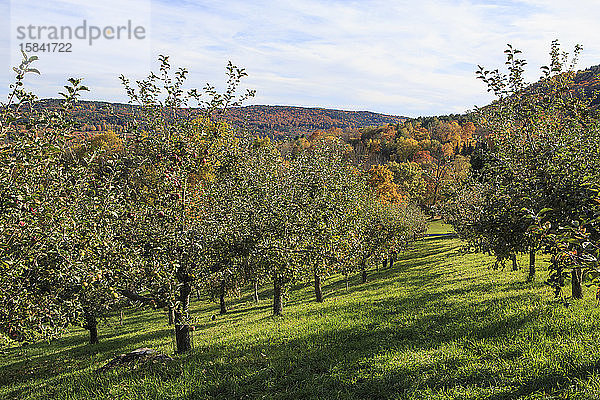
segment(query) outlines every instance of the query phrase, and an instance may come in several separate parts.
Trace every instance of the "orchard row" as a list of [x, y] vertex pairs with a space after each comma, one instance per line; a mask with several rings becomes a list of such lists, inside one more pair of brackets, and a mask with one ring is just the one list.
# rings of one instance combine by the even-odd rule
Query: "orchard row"
[[[38, 72], [30, 66], [37, 59], [24, 57], [7, 103], [2, 106], [0, 152], [0, 331], [19, 341], [56, 336], [73, 324], [89, 329], [91, 343], [97, 342], [97, 323], [105, 315], [131, 303], [167, 310], [174, 326], [178, 353], [189, 350], [193, 317], [189, 312], [190, 297], [195, 290], [220, 298], [221, 312], [227, 312], [225, 297], [243, 287], [268, 284], [273, 286], [273, 315], [282, 314], [285, 291], [295, 282], [313, 280], [316, 301], [324, 301], [320, 281], [332, 273], [361, 273], [365, 282], [369, 267], [393, 257], [425, 229], [425, 219], [419, 208], [385, 195], [393, 183], [377, 181], [375, 173], [358, 169], [348, 155], [348, 145], [332, 138], [315, 142], [303, 151], [284, 156], [272, 141], [237, 133], [214, 117], [222, 109], [238, 104], [254, 94], [236, 95], [244, 70], [228, 64], [228, 88], [221, 94], [208, 84], [203, 92], [182, 90], [188, 72], [184, 69], [172, 71], [167, 57], [161, 57], [160, 72], [132, 85], [124, 76], [121, 80], [132, 102], [139, 105], [134, 121], [123, 134], [106, 133], [90, 137], [75, 136], [78, 127], [68, 117], [81, 92], [88, 89], [74, 78], [65, 87], [63, 109], [49, 112], [31, 106], [37, 98], [23, 88], [26, 75]], [[207, 109], [206, 116], [192, 120], [164, 114], [193, 104]]]

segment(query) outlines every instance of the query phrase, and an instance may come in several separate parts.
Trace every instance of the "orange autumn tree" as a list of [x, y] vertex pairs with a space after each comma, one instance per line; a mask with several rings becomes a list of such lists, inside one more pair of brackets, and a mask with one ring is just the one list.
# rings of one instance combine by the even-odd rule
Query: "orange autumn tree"
[[469, 142], [475, 133], [476, 132], [476, 128], [474, 124], [472, 124], [474, 123], [469, 121], [462, 125], [460, 134], [462, 143], [463, 142]]

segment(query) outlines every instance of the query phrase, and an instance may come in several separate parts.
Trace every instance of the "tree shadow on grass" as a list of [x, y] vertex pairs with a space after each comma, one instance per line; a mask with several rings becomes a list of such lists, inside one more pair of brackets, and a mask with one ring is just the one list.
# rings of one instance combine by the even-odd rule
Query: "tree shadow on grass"
[[[476, 353], [468, 345], [479, 340], [503, 340], [540, 316], [538, 311], [534, 310], [514, 315], [506, 315], [498, 312], [493, 300], [476, 303], [474, 307], [446, 301], [449, 291], [431, 295], [381, 300], [371, 304], [369, 313], [376, 316], [365, 326], [344, 327], [333, 331], [322, 330], [317, 326], [304, 336], [298, 336], [275, 343], [263, 340], [253, 344], [241, 343], [238, 347], [229, 344], [199, 349], [175, 362], [175, 366], [165, 370], [148, 370], [143, 374], [155, 374], [164, 383], [181, 382], [182, 377], [195, 377], [184, 384], [189, 398], [392, 398], [404, 393], [427, 389], [442, 390], [460, 385], [488, 386], [498, 381], [493, 371], [480, 369], [473, 373], [459, 372], [464, 363], [461, 355], [449, 354], [436, 356], [437, 351], [448, 346], [462, 346], [468, 354]], [[512, 362], [522, 355], [517, 350], [493, 354], [501, 361]], [[410, 362], [404, 361], [385, 368], [385, 358], [395, 355], [414, 359]], [[132, 378], [137, 373], [125, 370], [113, 373], [113, 382]], [[91, 390], [102, 393], [106, 390], [104, 382], [90, 382]], [[334, 305], [324, 304], [321, 309], [312, 312], [332, 313]], [[430, 362], [415, 362], [421, 354], [433, 354]], [[506, 301], [519, 302], [527, 294], [519, 294]], [[351, 313], [338, 315], [342, 321], [354, 317]], [[396, 324], [395, 317], [406, 317], [407, 313], [411, 318], [401, 318]], [[422, 310], [429, 310], [436, 313], [423, 313]], [[292, 317], [298, 317], [297, 311]]]
[[[450, 344], [459, 345], [468, 340], [505, 340], [541, 316], [542, 309], [513, 315], [504, 315], [499, 311], [507, 304], [539, 296], [532, 293], [521, 293], [498, 299], [481, 300], [477, 298], [463, 304], [447, 300], [453, 296], [464, 294], [465, 290], [485, 293], [491, 289], [509, 291], [523, 285], [514, 282], [492, 285], [487, 282], [475, 282], [467, 277], [443, 282], [447, 287], [434, 292], [402, 298], [392, 298], [371, 303], [369, 313], [380, 317], [364, 327], [312, 335], [305, 338], [295, 339], [278, 346], [266, 343], [244, 349], [242, 354], [225, 348], [203, 354], [195, 354], [189, 358], [198, 365], [211, 365], [214, 375], [220, 377], [203, 388], [202, 396], [235, 398], [251, 394], [250, 397], [287, 398], [402, 398], [402, 394], [423, 390], [443, 391], [452, 388], [473, 385], [484, 388], [498, 385], [497, 370], [480, 366], [474, 371], [458, 372], [465, 362], [459, 357], [443, 357], [425, 365], [400, 366], [383, 373], [376, 373], [365, 361], [390, 351], [428, 352]], [[489, 397], [495, 399], [514, 398], [531, 394], [544, 389], [565, 385], [571, 379], [564, 375], [550, 373], [528, 381], [513, 390], [514, 382], [505, 379], [506, 392]], [[421, 277], [404, 277], [384, 282], [376, 281], [352, 289], [366, 291], [391, 285], [404, 284], [404, 288], [420, 287], [427, 282], [438, 279], [439, 275], [427, 274]], [[515, 362], [523, 353], [514, 349], [506, 349], [494, 354], [480, 354], [476, 357], [487, 357], [498, 363]], [[318, 308], [305, 311], [295, 311], [294, 316], [341, 312], [335, 305], [326, 303]], [[599, 361], [578, 367], [576, 376], [583, 378], [598, 370]], [[210, 364], [217, 354], [227, 354], [230, 364]], [[394, 324], [389, 322], [395, 315], [403, 316], [412, 314], [412, 318]], [[345, 283], [341, 280], [327, 286], [332, 293]], [[358, 317], [349, 312], [346, 316], [343, 312], [337, 317], [343, 320]], [[266, 354], [265, 359], [247, 354]], [[470, 284], [457, 288], [452, 286], [466, 282]], [[420, 313], [419, 310], [429, 310], [436, 313]]]
[[[395, 278], [400, 271], [406, 270], [407, 266], [411, 268], [417, 268], [435, 263], [439, 264], [447, 261], [449, 257], [454, 256], [459, 245], [458, 241], [450, 241], [446, 239], [439, 239], [439, 244], [417, 242], [412, 244], [409, 248], [399, 254], [393, 267], [383, 268], [368, 268], [368, 281], [366, 285], [360, 283], [360, 273], [356, 272], [349, 277], [350, 288], [346, 291], [346, 280], [344, 276], [338, 274], [328, 277], [323, 277], [323, 290], [325, 297], [330, 297], [370, 290], [379, 285], [383, 285], [385, 280], [391, 277]], [[253, 288], [249, 286], [245, 288], [240, 296], [227, 299], [228, 307], [238, 313], [245, 313], [241, 309], [250, 311], [268, 308], [265, 304], [272, 301], [273, 289], [268, 285], [261, 285], [259, 292], [260, 303], [254, 303], [252, 295]], [[309, 301], [314, 301], [314, 293], [312, 289], [313, 281], [298, 282], [289, 287], [288, 291], [294, 293], [293, 300], [284, 302], [286, 306], [291, 306]], [[439, 277], [442, 273], [434, 275], [428, 271], [430, 280]], [[212, 307], [218, 315], [218, 306], [216, 302]]]
[[[14, 390], [8, 390], [9, 398], [22, 398], [29, 389], [30, 381], [43, 381], [47, 384], [60, 377], [66, 377], [90, 367], [92, 360], [98, 363], [103, 363], [118, 355], [136, 348], [147, 346], [149, 342], [166, 341], [168, 337], [173, 335], [173, 327], [166, 327], [147, 332], [147, 325], [156, 325], [162, 316], [152, 313], [133, 309], [129, 311], [134, 314], [135, 322], [130, 321], [124, 325], [111, 327], [104, 325], [99, 325], [99, 335], [100, 343], [91, 346], [87, 341], [88, 337], [87, 331], [79, 329], [66, 336], [49, 343], [45, 342], [36, 343], [23, 347], [17, 347], [9, 350], [8, 356], [12, 356], [14, 362], [3, 363], [0, 378], [0, 388], [6, 390], [6, 386], [14, 386]], [[203, 325], [199, 329], [206, 329]]]
[[[584, 380], [592, 374], [597, 374], [600, 370], [600, 359], [597, 360], [580, 365], [572, 365], [570, 371], [563, 373], [555, 371], [551, 371], [543, 372], [535, 377], [528, 379], [521, 383], [514, 385], [512, 389], [507, 390], [503, 393], [492, 395], [487, 398], [490, 400], [504, 400], [528, 397], [528, 396], [539, 393], [544, 393], [545, 398], [572, 398], [565, 394], [558, 396], [550, 396], [551, 393], [556, 394], [560, 392], [565, 392], [565, 389], [571, 389], [575, 380]], [[597, 398], [597, 396], [582, 396], [577, 398]]]
[[[163, 339], [171, 335], [171, 329], [161, 329], [132, 336], [122, 336], [106, 338], [96, 345], [89, 345], [82, 340], [80, 345], [52, 353], [41, 354], [3, 366], [4, 373], [0, 378], [0, 386], [26, 381], [33, 378], [38, 379], [52, 378], [59, 371], [65, 372], [89, 366], [90, 357], [97, 354], [100, 360], [107, 360], [124, 352], [132, 350], [151, 341]], [[65, 365], [65, 360], [70, 360], [69, 366]]]
[[[425, 351], [433, 351], [445, 345], [459, 343], [466, 338], [473, 340], [501, 338], [522, 327], [536, 317], [536, 312], [519, 315], [508, 315], [494, 320], [490, 319], [487, 310], [483, 309], [474, 311], [463, 309], [450, 310], [434, 316], [428, 315], [412, 319], [410, 324], [396, 326], [372, 324], [368, 326], [317, 333], [290, 340], [278, 345], [264, 342], [243, 350], [217, 349], [218, 353], [227, 354], [228, 363], [210, 364], [215, 358], [215, 353], [195, 354], [188, 358], [185, 368], [195, 364], [197, 368], [213, 368], [212, 375], [219, 378], [209, 382], [202, 395], [217, 398], [237, 398], [253, 393], [251, 397], [284, 398], [329, 398], [338, 396], [352, 398], [391, 398], [405, 390], [414, 389], [417, 382], [424, 389], [443, 389], [458, 384], [488, 385], [494, 382], [495, 376], [483, 372], [472, 376], [445, 376], [448, 371], [457, 371], [464, 361], [458, 357], [445, 357], [420, 365], [401, 365], [384, 373], [378, 371], [376, 360], [378, 356], [386, 356], [392, 352], [416, 354]], [[375, 314], [381, 314], [397, 304], [382, 302], [376, 306]], [[519, 352], [506, 352], [502, 357], [508, 361], [520, 357]], [[399, 307], [406, 308], [413, 306], [412, 302]]]
[[[422, 291], [423, 286], [439, 282], [444, 272], [427, 266], [447, 267], [456, 245], [452, 242], [440, 242], [439, 246], [416, 247], [411, 250], [413, 258], [399, 258], [395, 267], [371, 272], [372, 280], [363, 285], [357, 285], [358, 277], [354, 276], [352, 289], [346, 293], [344, 278], [326, 280], [324, 287], [327, 297], [345, 296], [344, 310], [332, 301], [302, 309], [295, 306], [312, 300], [312, 293], [305, 287], [289, 304], [289, 317], [319, 321], [318, 315], [335, 315], [342, 324], [335, 329], [327, 330], [318, 325], [304, 333], [290, 332], [275, 343], [266, 340], [232, 343], [225, 341], [206, 347], [198, 347], [191, 354], [176, 359], [167, 367], [148, 367], [137, 371], [121, 370], [111, 372], [106, 378], [99, 379], [92, 373], [83, 376], [86, 392], [106, 397], [107, 389], [125, 381], [139, 381], [140, 377], [154, 376], [167, 387], [184, 387], [177, 391], [187, 398], [404, 398], [423, 390], [444, 391], [471, 385], [481, 389], [501, 384], [504, 392], [488, 397], [499, 400], [529, 395], [543, 389], [566, 385], [570, 377], [551, 372], [524, 381], [509, 374], [502, 378], [498, 378], [498, 367], [488, 367], [486, 362], [508, 365], [518, 363], [523, 354], [518, 348], [511, 347], [510, 338], [540, 317], [541, 309], [523, 309], [518, 313], [510, 313], [504, 305], [527, 300], [533, 293], [512, 292], [516, 287], [514, 281], [495, 285], [493, 289], [508, 293], [501, 299], [485, 299], [472, 296], [467, 302], [455, 299], [466, 293], [490, 292], [490, 282], [475, 281], [467, 277], [444, 279], [439, 287]], [[153, 332], [104, 340], [103, 357], [111, 356], [154, 340], [167, 340], [172, 328], [164, 328]], [[214, 325], [235, 323], [253, 313], [266, 311], [271, 304], [247, 305], [243, 298], [234, 301], [232, 311], [221, 319], [197, 325], [196, 335], [214, 334]], [[75, 368], [86, 369], [85, 358], [90, 354], [81, 346], [35, 359], [35, 363], [49, 363], [49, 367], [35, 379], [51, 378], [63, 357], [75, 355], [82, 363]], [[43, 388], [49, 398], [73, 384], [65, 373]], [[572, 376], [583, 378], [599, 368], [599, 361], [574, 367]], [[379, 297], [377, 291], [401, 290], [398, 296]], [[497, 344], [492, 352], [486, 346], [476, 347], [479, 342]], [[33, 376], [15, 377], [24, 386]], [[24, 389], [17, 389], [10, 393], [19, 399]], [[16, 371], [26, 366], [12, 364], [9, 370]], [[0, 379], [0, 386], [7, 385], [10, 378]], [[77, 338], [69, 338], [69, 345], [74, 347]], [[211, 308], [202, 306], [201, 310], [205, 315]], [[158, 320], [154, 313], [146, 322]], [[467, 367], [466, 362], [473, 362], [473, 367]], [[410, 275], [398, 271], [414, 271]]]
[[[447, 345], [459, 345], [467, 340], [503, 340], [540, 316], [539, 310], [513, 315], [504, 315], [498, 311], [504, 303], [517, 302], [534, 295], [527, 293], [515, 294], [499, 301], [495, 299], [458, 303], [449, 300], [452, 296], [487, 291], [493, 287], [498, 290], [511, 290], [515, 286], [511, 282], [493, 286], [486, 282], [476, 282], [468, 277], [446, 280], [443, 287], [434, 292], [420, 293], [416, 290], [429, 283], [438, 281], [442, 274], [429, 269], [421, 275], [397, 276], [398, 269], [418, 269], [434, 263], [445, 264], [452, 249], [443, 245], [424, 256], [429, 259], [395, 267], [393, 271], [372, 272], [374, 280], [363, 285], [354, 285], [349, 292], [345, 292], [345, 280], [341, 279], [325, 284], [324, 289], [330, 296], [351, 294], [358, 291], [388, 290], [392, 287], [419, 294], [370, 302], [368, 313], [378, 317], [368, 319], [369, 325], [346, 330], [339, 329], [332, 333], [322, 333], [287, 341], [282, 345], [263, 343], [238, 351], [224, 348], [190, 356], [188, 365], [209, 366], [217, 378], [202, 389], [202, 396], [236, 398], [241, 396], [276, 398], [324, 398], [337, 397], [360, 398], [379, 398], [402, 397], [400, 393], [422, 389], [443, 390], [460, 385], [490, 386], [497, 382], [496, 371], [480, 368], [474, 373], [454, 373], [449, 375], [447, 371], [458, 371], [465, 361], [458, 357], [446, 356], [425, 365], [400, 366], [384, 373], [376, 374], [367, 361], [391, 351], [406, 352], [430, 352]], [[292, 315], [309, 317], [318, 314], [341, 313], [336, 304], [327, 303], [308, 310], [294, 310]], [[523, 355], [519, 350], [510, 349], [490, 356], [498, 357], [500, 361], [511, 362]], [[353, 313], [356, 308], [348, 305], [349, 312], [337, 316], [341, 321], [358, 317]], [[213, 364], [212, 360], [227, 353], [228, 364]], [[394, 323], [394, 316], [412, 316]], [[303, 302], [305, 297], [296, 301]]]
[[[126, 370], [114, 372], [111, 383], [153, 373], [165, 384], [179, 382], [187, 386], [187, 398], [388, 398], [402, 398], [404, 393], [413, 393], [423, 390], [440, 391], [470, 385], [485, 387], [498, 384], [497, 371], [478, 368], [474, 371], [460, 372], [465, 362], [460, 355], [449, 354], [436, 357], [436, 350], [449, 345], [464, 346], [471, 355], [476, 351], [467, 347], [469, 342], [480, 340], [503, 340], [539, 316], [535, 311], [514, 315], [499, 315], [490, 312], [494, 305], [491, 301], [481, 303], [475, 310], [446, 304], [439, 314], [416, 316], [397, 325], [387, 323], [337, 330], [333, 332], [320, 332], [315, 326], [315, 333], [287, 340], [277, 344], [266, 341], [235, 347], [225, 345], [197, 350], [188, 356], [174, 362], [168, 369], [152, 369], [135, 372]], [[527, 381], [507, 392], [490, 397], [494, 399], [518, 398], [544, 389], [565, 385], [570, 378], [559, 374], [548, 373], [538, 378]], [[382, 322], [418, 305], [430, 302], [429, 306], [442, 307], [444, 295], [433, 298], [415, 298], [399, 303], [393, 300], [376, 303], [372, 312], [380, 316]], [[418, 354], [433, 353], [431, 362], [400, 362], [388, 368], [381, 368], [390, 354], [404, 354], [419, 360]], [[523, 355], [518, 351], [508, 349], [492, 355], [497, 363], [512, 363]], [[597, 362], [579, 367], [576, 376], [584, 377], [599, 367]], [[106, 394], [106, 382], [92, 382], [86, 389]], [[507, 380], [504, 384], [509, 389], [514, 383]], [[185, 384], [182, 377], [195, 377]], [[518, 295], [508, 301], [519, 301]]]

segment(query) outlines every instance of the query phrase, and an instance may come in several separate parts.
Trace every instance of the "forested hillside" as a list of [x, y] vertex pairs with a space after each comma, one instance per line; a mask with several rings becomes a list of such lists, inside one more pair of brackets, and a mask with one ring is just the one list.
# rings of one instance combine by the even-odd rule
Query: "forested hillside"
[[[407, 121], [416, 121], [427, 129], [439, 120], [454, 120], [461, 124], [467, 121], [464, 115], [457, 114], [444, 117], [420, 117], [415, 119], [396, 115], [389, 115], [366, 111], [354, 111], [274, 105], [250, 105], [230, 108], [220, 117], [237, 128], [243, 129], [253, 134], [279, 139], [292, 139], [304, 135], [309, 135], [318, 130], [342, 129], [346, 131], [369, 127], [403, 123]], [[135, 119], [135, 113], [138, 107], [130, 104], [115, 103], [96, 101], [81, 101], [74, 107], [73, 116], [80, 124], [81, 132], [94, 132], [110, 130], [120, 132]], [[573, 78], [571, 85], [573, 92], [588, 98], [592, 107], [596, 107], [600, 102], [600, 98], [597, 93], [600, 88], [600, 80], [597, 76], [600, 71], [600, 64], [577, 72]], [[48, 109], [57, 109], [60, 105], [60, 99], [46, 99], [40, 101], [37, 107]], [[191, 108], [178, 109], [178, 115], [182, 117], [195, 117], [202, 113], [199, 109]]]
[[451, 118], [456, 118], [460, 120], [461, 116], [449, 116], [442, 118], [422, 118], [401, 123], [355, 129], [331, 128], [327, 130], [317, 130], [310, 135], [282, 143], [280, 147], [284, 154], [301, 152], [322, 140], [341, 140], [346, 144], [348, 153], [353, 159], [353, 163], [369, 173], [373, 182], [379, 182], [375, 185], [390, 198], [396, 198], [415, 203], [424, 208], [429, 209], [449, 197], [466, 178], [470, 167], [470, 157], [484, 137], [484, 132], [479, 131], [474, 123], [462, 118], [463, 123]]
[[[352, 111], [286, 106], [252, 105], [253, 106], [233, 107], [226, 110], [224, 114], [218, 116], [235, 127], [257, 135], [279, 139], [291, 138], [312, 132], [318, 129], [340, 128], [345, 129], [355, 129], [368, 126], [375, 126], [390, 123], [399, 123], [405, 121], [405, 117], [381, 114], [367, 111]], [[140, 107], [127, 104], [92, 101], [79, 101], [72, 112], [72, 117], [80, 123], [80, 131], [85, 132], [96, 132], [110, 130], [121, 132], [127, 129], [127, 124], [132, 124]], [[185, 118], [194, 118], [202, 114], [201, 110], [194, 108], [182, 108], [177, 111], [177, 116]], [[60, 100], [52, 99], [39, 101], [38, 108], [47, 109], [60, 109]]]

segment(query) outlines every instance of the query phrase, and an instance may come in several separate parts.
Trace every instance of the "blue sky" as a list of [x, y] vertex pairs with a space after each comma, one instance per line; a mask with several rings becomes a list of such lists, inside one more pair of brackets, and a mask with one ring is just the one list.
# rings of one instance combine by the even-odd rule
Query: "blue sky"
[[[117, 78], [119, 72], [138, 79], [156, 65], [152, 61], [159, 54], [170, 54], [173, 64], [190, 69], [189, 87], [202, 87], [207, 81], [220, 86], [224, 80], [224, 67], [228, 60], [247, 69], [246, 85], [258, 91], [252, 104], [278, 104], [374, 111], [408, 116], [431, 115], [465, 111], [490, 100], [481, 82], [477, 81], [474, 74], [477, 64], [492, 67], [503, 66], [503, 50], [508, 42], [521, 49], [529, 62], [528, 79], [533, 80], [539, 76], [539, 67], [546, 63], [550, 42], [556, 38], [570, 51], [577, 42], [585, 46], [579, 67], [600, 64], [600, 42], [596, 41], [597, 23], [600, 19], [600, 5], [597, 0], [557, 1], [528, 0], [516, 1], [482, 1], [476, 0], [422, 1], [319, 1], [315, 0], [239, 1], [130, 0], [126, 2], [111, 0], [102, 7], [87, 4], [82, 7], [77, 0], [57, 0], [51, 3], [28, 0], [1, 2], [0, 51], [10, 54], [14, 63], [18, 54], [15, 25], [26, 23], [47, 24], [75, 24], [84, 18], [101, 26], [120, 23], [129, 19], [147, 27], [147, 40], [140, 42], [111, 42], [94, 44], [93, 53], [83, 52], [68, 58], [40, 54], [39, 66], [44, 75], [30, 78], [28, 82], [41, 97], [55, 96], [65, 79], [72, 74], [83, 77], [92, 90], [85, 98], [124, 102], [125, 97]], [[8, 84], [8, 73], [0, 76], [3, 98]]]

